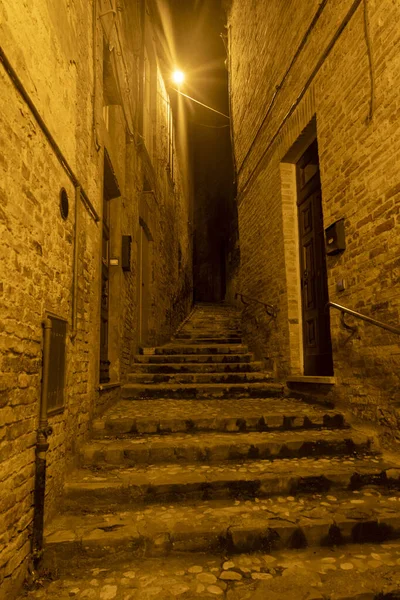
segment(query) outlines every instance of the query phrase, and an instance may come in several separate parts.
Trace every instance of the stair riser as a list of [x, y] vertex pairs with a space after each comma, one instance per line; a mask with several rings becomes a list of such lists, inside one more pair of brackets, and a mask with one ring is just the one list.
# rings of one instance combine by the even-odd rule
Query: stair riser
[[271, 460], [275, 458], [295, 458], [318, 456], [349, 455], [356, 451], [365, 452], [369, 451], [370, 445], [368, 441], [356, 443], [350, 439], [330, 441], [326, 440], [293, 442], [282, 444], [266, 441], [250, 446], [242, 443], [222, 444], [211, 447], [201, 447], [197, 444], [174, 448], [166, 445], [133, 448], [128, 446], [124, 449], [123, 447], [103, 450], [86, 448], [81, 455], [81, 466], [96, 465], [100, 467], [131, 467], [139, 464], [185, 462], [213, 463], [232, 460]]
[[262, 362], [255, 362], [253, 363], [232, 363], [230, 364], [218, 363], [166, 364], [137, 363], [131, 366], [132, 373], [168, 374], [182, 374], [205, 373], [210, 373], [214, 374], [218, 373], [223, 374], [252, 373], [262, 372]]
[[192, 383], [208, 384], [213, 383], [224, 383], [228, 384], [235, 383], [245, 383], [270, 381], [272, 377], [269, 373], [235, 374], [213, 373], [195, 374], [187, 373], [189, 374], [129, 374], [128, 379], [129, 383], [157, 384], [164, 383], [175, 383], [179, 384]]
[[79, 556], [79, 560], [94, 558], [103, 558], [107, 560], [111, 556], [118, 554], [119, 560], [128, 560], [135, 554], [142, 556], [165, 556], [173, 552], [203, 552], [228, 554], [245, 553], [260, 551], [270, 553], [285, 549], [326, 546], [349, 543], [377, 542], [400, 539], [400, 517], [396, 515], [388, 515], [376, 523], [367, 523], [351, 521], [334, 524], [328, 521], [312, 522], [301, 528], [296, 525], [276, 520], [272, 527], [258, 526], [250, 522], [240, 527], [218, 528], [179, 532], [161, 531], [135, 531], [135, 527], [102, 533], [75, 541], [46, 544], [45, 549], [46, 562], [44, 566], [62, 570], [70, 565], [72, 556]]
[[[172, 483], [155, 484], [150, 482], [137, 485], [121, 485], [115, 484], [108, 487], [76, 485], [67, 485], [65, 489], [64, 510], [73, 514], [78, 514], [82, 512], [91, 512], [95, 505], [97, 511], [107, 513], [111, 511], [132, 510], [133, 506], [143, 506], [156, 503], [165, 504], [189, 501], [205, 501], [222, 499], [241, 500], [279, 496], [291, 496], [331, 492], [335, 491], [359, 489], [357, 482], [356, 475], [349, 471], [346, 473], [340, 472], [317, 476], [299, 476], [289, 473], [283, 476], [262, 475], [253, 479], [248, 478], [242, 479], [236, 478], [231, 480], [223, 479], [210, 482], [205, 481], [171, 484]], [[385, 474], [377, 474], [372, 471], [363, 475], [363, 486], [379, 486], [382, 490], [392, 489], [393, 481], [386, 479]]]
[[221, 418], [205, 419], [195, 418], [186, 420], [182, 419], [168, 420], [135, 419], [123, 418], [111, 420], [98, 420], [93, 423], [93, 438], [99, 438], [106, 436], [148, 434], [191, 433], [204, 432], [241, 433], [253, 431], [263, 432], [279, 430], [294, 430], [322, 428], [342, 428], [345, 424], [343, 415], [327, 415], [319, 414], [302, 417], [304, 416], [278, 415], [268, 415], [250, 418]]
[[214, 355], [206, 354], [199, 354], [195, 355], [191, 354], [183, 355], [136, 355], [135, 360], [140, 363], [160, 364], [165, 363], [176, 363], [174, 364], [187, 363], [211, 364], [218, 363], [249, 363], [253, 360], [253, 356], [250, 352], [243, 354], [212, 354]]
[[242, 342], [241, 337], [235, 336], [218, 337], [214, 336], [207, 337], [193, 336], [176, 336], [172, 338], [175, 343], [180, 344], [198, 345], [209, 344], [218, 344], [216, 345], [225, 344], [241, 344]]
[[139, 386], [134, 389], [127, 386], [122, 388], [121, 393], [121, 397], [125, 399], [158, 399], [162, 398], [175, 399], [226, 399], [249, 398], [259, 398], [278, 397], [283, 396], [283, 387], [279, 385], [266, 384], [265, 387], [261, 387], [251, 388], [251, 384], [235, 387], [227, 385], [226, 388], [203, 387], [199, 384], [198, 386], [194, 387], [185, 386], [173, 388], [158, 388], [152, 389], [150, 386], [144, 389]]
[[217, 354], [248, 354], [248, 347], [240, 344], [224, 345], [184, 345], [174, 345], [155, 348], [155, 355], [166, 355], [171, 356], [185, 354], [197, 355], [210, 354], [212, 355]]

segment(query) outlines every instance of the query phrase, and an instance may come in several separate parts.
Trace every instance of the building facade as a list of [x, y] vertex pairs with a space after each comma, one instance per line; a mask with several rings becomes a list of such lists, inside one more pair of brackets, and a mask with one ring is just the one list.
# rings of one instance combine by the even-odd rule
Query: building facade
[[323, 396], [347, 407], [354, 416], [368, 419], [381, 428], [382, 437], [399, 438], [400, 368], [399, 335], [348, 315], [342, 318], [342, 311], [326, 306], [329, 300], [399, 329], [400, 295], [400, 194], [399, 161], [400, 134], [398, 82], [400, 73], [400, 7], [391, 0], [326, 0], [322, 2], [235, 0], [227, 3], [229, 54], [233, 138], [237, 169], [240, 254], [240, 269], [232, 289], [275, 306], [277, 318], [269, 317], [263, 307], [254, 303], [244, 311], [246, 333], [251, 346], [291, 387], [308, 394]]
[[[138, 347], [164, 342], [188, 312], [192, 301], [192, 194], [183, 107], [168, 94], [166, 75], [172, 66], [157, 4], [149, 0], [134, 2], [103, 0], [67, 3], [0, 1], [1, 68], [0, 75], [1, 312], [0, 394], [0, 598], [6, 598], [26, 577], [31, 549], [36, 440], [43, 383], [48, 386], [48, 425], [52, 428], [47, 456], [46, 518], [52, 514], [76, 448], [88, 434], [91, 418], [116, 398]], [[49, 376], [42, 373], [44, 322], [50, 327]]]

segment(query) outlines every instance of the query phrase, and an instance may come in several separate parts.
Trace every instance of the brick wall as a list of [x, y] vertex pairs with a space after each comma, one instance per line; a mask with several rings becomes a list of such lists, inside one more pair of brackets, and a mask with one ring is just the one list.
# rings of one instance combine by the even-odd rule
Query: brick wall
[[[400, 104], [396, 83], [400, 67], [400, 32], [396, 24], [400, 17], [399, 5], [391, 0], [366, 2], [373, 69], [374, 93], [373, 116], [370, 120], [371, 80], [367, 50], [363, 3], [350, 0], [329, 0], [323, 4], [305, 43], [301, 43], [318, 10], [319, 2], [269, 2], [232, 0], [228, 13], [232, 98], [235, 151], [239, 172], [239, 223], [241, 262], [239, 284], [241, 291], [279, 307], [277, 320], [269, 323], [261, 309], [254, 310], [244, 324], [248, 339], [258, 355], [273, 363], [280, 379], [303, 372], [300, 341], [299, 269], [295, 185], [291, 160], [287, 158], [315, 116], [320, 159], [324, 227], [341, 218], [345, 219], [347, 249], [343, 254], [327, 258], [329, 298], [335, 301], [397, 326], [399, 322], [400, 294], [399, 265], [400, 229], [400, 196], [399, 163], [400, 130], [398, 118]], [[331, 327], [335, 376], [337, 380], [333, 395], [358, 415], [383, 425], [389, 437], [398, 436], [398, 404], [400, 400], [400, 355], [397, 336], [359, 322], [357, 335], [351, 336], [340, 324], [339, 313], [331, 313]], [[338, 293], [335, 282], [346, 279], [347, 290]]]
[[[2, 63], [0, 69], [0, 225], [1, 234], [0, 269], [1, 322], [0, 327], [0, 599], [13, 597], [24, 579], [29, 558], [33, 501], [35, 445], [41, 387], [43, 320], [49, 311], [67, 320], [65, 411], [49, 419], [53, 428], [47, 460], [46, 518], [52, 515], [75, 450], [87, 438], [93, 414], [119, 398], [119, 386], [99, 391], [99, 337], [101, 241], [102, 227], [83, 201], [79, 201], [78, 252], [77, 335], [71, 340], [74, 239], [75, 187]], [[98, 16], [108, 3], [99, 0], [95, 25], [93, 19], [93, 3], [84, 2], [60, 6], [45, 0], [24, 4], [0, 0], [0, 35], [4, 52], [99, 216], [102, 212], [104, 146], [109, 154], [122, 196], [111, 199], [111, 255], [121, 258], [121, 235], [132, 235], [131, 271], [123, 272], [120, 266], [110, 268], [110, 371], [112, 384], [123, 383], [138, 346], [137, 266], [137, 242], [139, 227], [139, 206], [146, 177], [152, 177], [155, 193], [151, 208], [153, 265], [150, 319], [154, 342], [167, 339], [191, 306], [191, 240], [189, 224], [191, 205], [186, 153], [175, 143], [175, 183], [170, 182], [163, 155], [165, 148], [165, 115], [159, 106], [154, 113], [157, 156], [149, 163], [140, 136], [139, 56], [141, 35], [139, 6], [123, 7], [113, 31], [113, 44], [121, 43], [124, 52], [125, 66], [120, 55], [114, 66], [124, 82], [119, 105], [114, 106], [108, 131], [103, 120], [103, 39], [110, 26]], [[69, 217], [64, 221], [59, 213], [59, 192], [64, 186], [69, 198]], [[110, 39], [105, 42], [110, 53]], [[184, 137], [184, 127], [177, 132]]]

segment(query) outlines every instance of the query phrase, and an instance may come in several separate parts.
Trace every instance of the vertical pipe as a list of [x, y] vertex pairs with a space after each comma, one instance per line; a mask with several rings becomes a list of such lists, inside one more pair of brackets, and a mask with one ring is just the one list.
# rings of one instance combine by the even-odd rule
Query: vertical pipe
[[37, 432], [36, 447], [36, 461], [35, 478], [34, 501], [33, 531], [32, 538], [32, 551], [35, 568], [41, 559], [43, 552], [44, 507], [45, 501], [46, 467], [46, 455], [49, 445], [47, 441], [48, 436], [52, 433], [52, 428], [48, 425], [47, 408], [48, 382], [50, 355], [50, 341], [51, 337], [52, 323], [50, 319], [46, 318], [43, 323], [44, 333], [43, 353], [42, 384], [40, 405], [39, 424]]
[[79, 224], [78, 220], [79, 212], [79, 205], [81, 193], [81, 189], [80, 186], [76, 186], [75, 191], [75, 215], [74, 238], [74, 246], [73, 269], [72, 301], [72, 307], [71, 330], [70, 339], [74, 340], [77, 334], [77, 310], [78, 278], [78, 267], [79, 245]]
[[93, 23], [92, 25], [93, 29], [92, 34], [93, 38], [92, 42], [93, 44], [93, 121], [92, 125], [93, 129], [94, 143], [96, 151], [99, 152], [101, 145], [99, 144], [97, 132], [97, 0], [93, 0], [93, 4], [92, 19]]
[[146, 0], [140, 0], [140, 12], [141, 34], [141, 41], [139, 61], [139, 121], [138, 125], [139, 129], [141, 143], [143, 143], [143, 139], [144, 131], [143, 133], [144, 117], [144, 71], [145, 49], [145, 37], [146, 15]]

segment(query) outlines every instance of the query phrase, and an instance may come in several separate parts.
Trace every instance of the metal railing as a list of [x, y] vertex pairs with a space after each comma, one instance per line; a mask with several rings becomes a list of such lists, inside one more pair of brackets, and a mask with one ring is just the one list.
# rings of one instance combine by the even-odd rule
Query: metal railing
[[[342, 311], [342, 317], [344, 317], [344, 314], [349, 314], [356, 318], [360, 319], [371, 324], [379, 327], [393, 333], [400, 335], [400, 328], [389, 325], [378, 320], [367, 316], [360, 313], [356, 311], [339, 304], [332, 302], [328, 302], [325, 307], [326, 311], [327, 309], [332, 308]], [[353, 328], [344, 323], [347, 328]]]
[[[241, 301], [246, 307], [250, 305], [252, 302], [263, 306], [265, 309], [269, 317], [276, 318], [277, 314], [277, 310], [275, 306], [268, 303], [263, 302], [257, 299], [251, 297], [247, 295], [240, 293], [235, 293], [235, 299], [240, 298]], [[244, 300], [246, 299], [250, 301], [248, 301]]]

